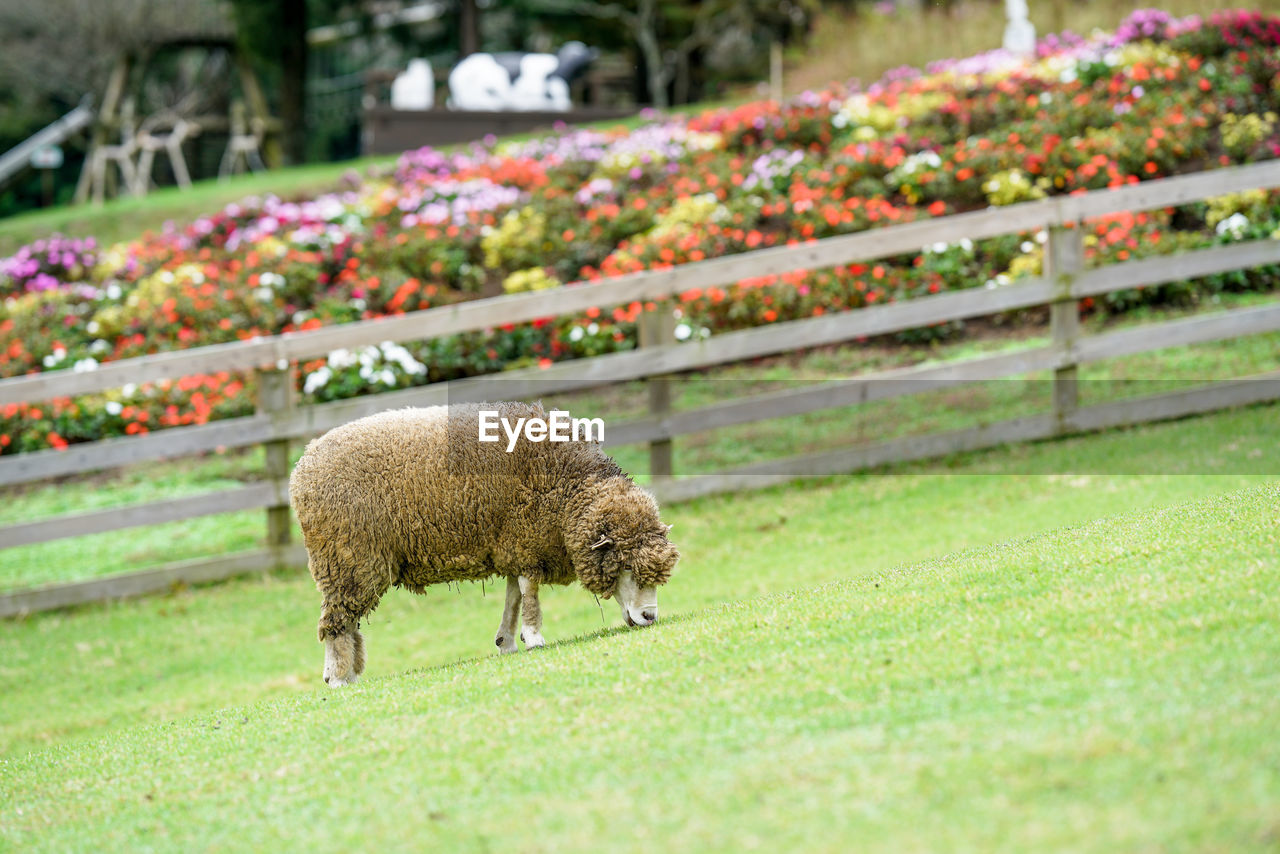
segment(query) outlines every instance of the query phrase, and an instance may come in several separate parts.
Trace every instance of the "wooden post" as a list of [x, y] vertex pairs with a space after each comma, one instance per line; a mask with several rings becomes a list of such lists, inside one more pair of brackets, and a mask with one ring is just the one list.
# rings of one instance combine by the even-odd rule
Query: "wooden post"
[[[265, 473], [269, 481], [275, 485], [281, 503], [267, 507], [267, 531], [266, 546], [271, 547], [283, 547], [289, 544], [291, 537], [291, 519], [288, 501], [288, 482], [290, 471], [290, 444], [287, 438], [264, 443], [265, 455]], [[287, 369], [260, 369], [257, 374], [259, 384], [257, 407], [259, 413], [265, 414], [278, 421], [288, 416], [295, 406], [295, 392], [292, 371]]]
[[1074, 359], [1074, 351], [1079, 335], [1079, 301], [1071, 295], [1074, 281], [1083, 269], [1084, 252], [1083, 230], [1078, 223], [1075, 227], [1055, 226], [1050, 228], [1045, 253], [1045, 275], [1054, 284], [1054, 300], [1050, 307], [1051, 333], [1054, 347], [1058, 349], [1060, 356], [1059, 364], [1054, 373], [1052, 411], [1057, 433], [1067, 432], [1070, 419], [1078, 407], [1078, 369]]
[[95, 152], [107, 142], [108, 131], [115, 129], [117, 107], [124, 92], [132, 66], [132, 55], [125, 53], [118, 59], [109, 77], [102, 103], [89, 135], [89, 144], [86, 157], [73, 199], [74, 203], [81, 204], [89, 201], [92, 184], [93, 169], [96, 161]]
[[[658, 347], [674, 343], [675, 318], [669, 302], [659, 302], [655, 310], [641, 312], [639, 324], [639, 344], [641, 348]], [[649, 443], [650, 473], [655, 482], [669, 478], [673, 473], [673, 448], [671, 439], [653, 440]], [[671, 410], [671, 379], [665, 376], [654, 376], [645, 380], [648, 390], [650, 414], [658, 418]]]
[[272, 169], [280, 167], [283, 162], [282, 148], [277, 124], [271, 117], [267, 101], [252, 66], [247, 57], [241, 54], [237, 48], [234, 55], [234, 61], [238, 71], [242, 90], [248, 110], [249, 118], [248, 126], [252, 129], [254, 122], [260, 122], [263, 129], [263, 137], [261, 141], [261, 156], [267, 168]]
[[783, 98], [783, 47], [780, 41], [773, 41], [770, 47], [770, 98], [781, 105]]

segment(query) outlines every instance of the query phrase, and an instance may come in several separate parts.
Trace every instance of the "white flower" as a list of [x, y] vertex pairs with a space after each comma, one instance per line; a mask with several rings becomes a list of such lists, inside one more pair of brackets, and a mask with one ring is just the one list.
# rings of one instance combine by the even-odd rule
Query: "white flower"
[[77, 373], [96, 370], [98, 366], [97, 360], [91, 357], [87, 357], [76, 361], [73, 366], [73, 371]]
[[341, 370], [352, 366], [356, 364], [356, 359], [354, 354], [350, 351], [346, 349], [338, 349], [329, 353], [327, 357], [328, 366], [334, 369]]
[[332, 371], [327, 365], [321, 367], [316, 371], [308, 375], [304, 384], [304, 392], [308, 394], [312, 394], [327, 384], [332, 377]]
[[1216, 231], [1217, 235], [1228, 235], [1233, 239], [1238, 240], [1242, 238], [1245, 230], [1250, 224], [1249, 219], [1241, 213], [1237, 212], [1217, 224]]
[[105, 409], [107, 413], [113, 416], [117, 416], [122, 412], [123, 408], [122, 404], [117, 401], [107, 401], [105, 405]]
[[113, 282], [107, 287], [106, 292], [108, 298], [112, 300], [119, 300], [123, 292], [119, 285]]
[[581, 341], [585, 334], [584, 329], [579, 326], [575, 326], [570, 331], [568, 336], [570, 341], [575, 342]]
[[674, 335], [677, 340], [682, 341], [686, 340], [691, 336], [693, 331], [691, 326], [686, 323], [681, 323], [674, 328]]

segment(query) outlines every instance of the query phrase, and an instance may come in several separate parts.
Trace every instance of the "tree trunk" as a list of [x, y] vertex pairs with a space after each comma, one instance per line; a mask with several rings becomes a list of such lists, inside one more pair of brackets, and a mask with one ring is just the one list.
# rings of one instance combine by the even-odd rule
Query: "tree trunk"
[[286, 164], [298, 164], [304, 162], [306, 155], [306, 118], [305, 113], [308, 54], [307, 31], [308, 25], [306, 0], [280, 0], [279, 17], [285, 24], [279, 34], [280, 84], [280, 117], [283, 128], [282, 145]]
[[459, 57], [465, 57], [480, 51], [479, 13], [476, 0], [459, 0]]
[[651, 102], [654, 107], [664, 109], [669, 106], [668, 95], [666, 89], [669, 78], [661, 48], [656, 31], [656, 0], [641, 0], [636, 20], [636, 39], [645, 62]]

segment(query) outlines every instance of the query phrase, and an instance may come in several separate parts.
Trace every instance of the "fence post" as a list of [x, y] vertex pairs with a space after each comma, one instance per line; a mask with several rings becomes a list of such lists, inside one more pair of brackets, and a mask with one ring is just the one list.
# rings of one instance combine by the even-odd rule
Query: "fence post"
[[[281, 503], [267, 508], [267, 531], [266, 544], [272, 548], [287, 546], [291, 538], [291, 519], [288, 501], [288, 482], [290, 471], [290, 443], [288, 439], [279, 439], [264, 443], [266, 476], [276, 487]], [[277, 422], [294, 408], [296, 395], [291, 369], [258, 369], [258, 391], [257, 410]]]
[[1045, 253], [1045, 275], [1053, 283], [1054, 297], [1049, 309], [1053, 346], [1059, 350], [1059, 361], [1054, 373], [1052, 409], [1056, 432], [1067, 432], [1070, 419], [1078, 407], [1078, 369], [1074, 359], [1075, 346], [1079, 336], [1079, 301], [1071, 295], [1074, 282], [1083, 268], [1084, 254], [1083, 229], [1078, 222], [1069, 227], [1061, 225], [1050, 226]]
[[[656, 347], [674, 343], [675, 318], [669, 301], [657, 302], [655, 309], [641, 312], [639, 320], [639, 346], [643, 348]], [[654, 482], [668, 478], [673, 474], [673, 449], [671, 439], [662, 439], [649, 442], [650, 472]], [[671, 379], [665, 376], [653, 376], [646, 379], [649, 401], [649, 413], [658, 418], [671, 410]]]

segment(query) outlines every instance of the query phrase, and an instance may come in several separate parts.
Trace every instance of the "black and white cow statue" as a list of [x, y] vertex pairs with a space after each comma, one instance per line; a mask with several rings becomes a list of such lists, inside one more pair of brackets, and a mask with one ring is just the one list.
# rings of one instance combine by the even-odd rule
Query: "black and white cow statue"
[[580, 76], [598, 55], [598, 51], [574, 40], [562, 46], [556, 54], [504, 52], [500, 53], [476, 53], [465, 58], [454, 67], [449, 76], [449, 107], [455, 110], [523, 111], [541, 110], [564, 111], [571, 109], [569, 84]]

